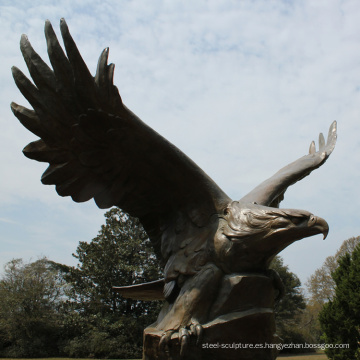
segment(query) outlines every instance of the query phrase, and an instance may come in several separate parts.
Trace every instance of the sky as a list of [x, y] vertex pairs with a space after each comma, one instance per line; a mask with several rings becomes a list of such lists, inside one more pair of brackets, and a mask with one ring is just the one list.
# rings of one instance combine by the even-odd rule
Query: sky
[[49, 19], [60, 38], [59, 21], [63, 16], [90, 70], [94, 75], [99, 54], [106, 47], [110, 47], [109, 61], [116, 64], [114, 80], [125, 104], [145, 122], [188, 155], [234, 200], [239, 199], [282, 167], [307, 153], [310, 144], [322, 132], [326, 135], [333, 120], [338, 121], [338, 140], [335, 150], [326, 163], [306, 178], [288, 189], [281, 207], [307, 210], [327, 220], [331, 229], [326, 240], [320, 235], [304, 239], [293, 244], [281, 253], [285, 263], [304, 283], [313, 272], [322, 265], [326, 257], [334, 254], [344, 240], [360, 234], [358, 209], [360, 202], [360, 35], [360, 2], [356, 0], [252, 0], [197, 0], [192, 2], [176, 0], [101, 0], [50, 0], [46, 2], [38, 0], [0, 0], [0, 93], [0, 150], [0, 269], [14, 257], [30, 261], [43, 257], [69, 265], [76, 265], [77, 261], [72, 255], [80, 241], [92, 241], [104, 222], [104, 210], [99, 210], [93, 201], [79, 204], [58, 196], [53, 186], [43, 186], [39, 178], [48, 165], [26, 159], [22, 153], [23, 147], [37, 138], [19, 123], [10, 110], [10, 101], [29, 106], [15, 85], [10, 70], [14, 64], [27, 74], [19, 48], [20, 34], [27, 34], [33, 46], [45, 61], [49, 63], [43, 29], [45, 20]]

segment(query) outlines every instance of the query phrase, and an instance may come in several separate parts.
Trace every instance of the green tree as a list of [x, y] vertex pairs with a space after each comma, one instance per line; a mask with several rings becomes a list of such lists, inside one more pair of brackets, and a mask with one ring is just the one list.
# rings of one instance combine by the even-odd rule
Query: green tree
[[359, 244], [351, 254], [347, 253], [339, 259], [339, 265], [332, 275], [335, 285], [335, 294], [332, 300], [328, 301], [324, 306], [319, 315], [320, 324], [324, 334], [324, 339], [327, 344], [349, 344], [349, 348], [330, 348], [325, 351], [329, 358], [336, 360], [350, 360], [359, 359], [359, 347], [360, 335], [359, 333], [360, 325], [360, 245]]
[[3, 278], [0, 281], [0, 355], [11, 357], [33, 357], [57, 355], [59, 346], [58, 340], [61, 333], [61, 313], [65, 285], [53, 262], [43, 258], [31, 263], [25, 263], [20, 259], [15, 259], [6, 264]]
[[288, 266], [283, 264], [283, 260], [280, 256], [276, 256], [272, 262], [270, 268], [274, 270], [279, 274], [284, 286], [284, 293], [282, 297], [275, 306], [275, 314], [277, 333], [283, 343], [304, 343], [305, 341], [304, 337], [298, 326], [299, 320], [302, 313], [305, 308], [305, 299], [302, 293], [300, 279], [293, 273], [289, 270]]
[[145, 302], [126, 299], [117, 294], [112, 290], [112, 286], [129, 285], [155, 280], [162, 277], [159, 266], [150, 242], [138, 219], [129, 216], [117, 208], [113, 208], [105, 214], [106, 224], [102, 226], [98, 235], [90, 242], [80, 242], [74, 255], [78, 259], [79, 263], [77, 267], [63, 267], [65, 279], [71, 285], [67, 294], [70, 299], [67, 304], [69, 309], [66, 326], [70, 340], [65, 347], [65, 351], [71, 356], [118, 357], [141, 357], [143, 328], [155, 321], [159, 308], [159, 302]]
[[313, 304], [323, 304], [332, 299], [335, 293], [335, 283], [333, 279], [332, 274], [338, 266], [338, 260], [346, 254], [351, 254], [360, 242], [360, 236], [350, 238], [344, 241], [339, 249], [334, 256], [330, 256], [326, 258], [323, 265], [318, 269], [310, 277], [306, 283], [307, 289], [310, 295], [309, 303]]
[[360, 242], [360, 237], [353, 237], [344, 241], [334, 256], [328, 256], [321, 267], [312, 274], [306, 283], [307, 290], [309, 294], [309, 297], [306, 308], [303, 314], [302, 321], [302, 325], [309, 339], [309, 343], [319, 343], [321, 340], [322, 332], [318, 318], [321, 310], [324, 305], [335, 296], [335, 289], [336, 285], [332, 275], [338, 267], [338, 262], [340, 258], [347, 254], [351, 254]]

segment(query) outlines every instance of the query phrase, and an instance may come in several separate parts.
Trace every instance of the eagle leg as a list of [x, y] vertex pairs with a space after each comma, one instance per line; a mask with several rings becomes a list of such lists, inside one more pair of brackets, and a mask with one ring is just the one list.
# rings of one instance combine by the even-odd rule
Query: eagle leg
[[[196, 346], [200, 343], [203, 332], [202, 323], [207, 323], [210, 308], [217, 295], [218, 287], [215, 285], [221, 281], [223, 273], [218, 267], [211, 263], [206, 265], [196, 274], [185, 281], [182, 286], [178, 296], [170, 307], [168, 312], [155, 327], [164, 332], [159, 343], [159, 347], [162, 352], [168, 352], [171, 340], [175, 334], [178, 338], [180, 346], [180, 353], [181, 357], [185, 356], [192, 338], [196, 338]], [[208, 300], [213, 298], [213, 302]]]

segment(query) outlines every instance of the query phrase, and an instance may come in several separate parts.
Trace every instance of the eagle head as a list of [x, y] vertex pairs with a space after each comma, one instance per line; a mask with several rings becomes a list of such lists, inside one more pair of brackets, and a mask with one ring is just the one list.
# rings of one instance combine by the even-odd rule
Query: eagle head
[[281, 209], [259, 205], [255, 203], [245, 203], [234, 201], [229, 204], [220, 218], [219, 226], [215, 236], [214, 245], [215, 260], [222, 269], [226, 272], [256, 271], [267, 269], [272, 259], [281, 251], [292, 243], [303, 238], [315, 235], [322, 233], [325, 239], [328, 233], [329, 228], [327, 222], [323, 219], [314, 215], [307, 211], [291, 209]]

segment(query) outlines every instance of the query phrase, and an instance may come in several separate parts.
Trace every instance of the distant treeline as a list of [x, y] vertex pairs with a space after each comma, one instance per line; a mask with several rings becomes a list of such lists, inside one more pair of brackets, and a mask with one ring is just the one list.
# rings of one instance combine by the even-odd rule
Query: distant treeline
[[80, 242], [74, 255], [80, 264], [75, 268], [53, 262], [45, 258], [26, 264], [20, 259], [15, 259], [6, 264], [4, 274], [0, 282], [0, 357], [53, 357], [57, 356], [101, 358], [141, 358], [143, 328], [155, 321], [161, 302], [142, 302], [122, 298], [111, 290], [113, 285], [127, 285], [155, 280], [162, 277], [159, 266], [147, 236], [138, 220], [123, 213], [118, 209], [111, 209], [106, 215], [106, 224], [102, 226], [98, 236], [89, 243]]

